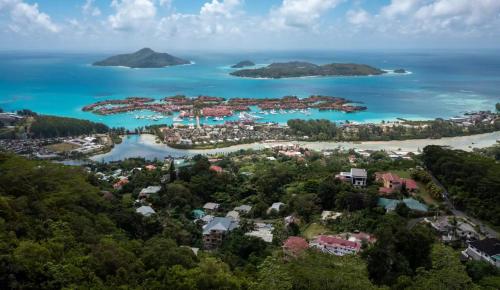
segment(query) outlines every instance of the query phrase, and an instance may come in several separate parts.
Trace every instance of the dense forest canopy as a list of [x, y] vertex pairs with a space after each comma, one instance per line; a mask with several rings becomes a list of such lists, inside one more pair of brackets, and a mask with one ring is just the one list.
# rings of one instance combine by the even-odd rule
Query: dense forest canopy
[[448, 190], [452, 201], [456, 206], [477, 217], [490, 222], [496, 225], [500, 225], [500, 164], [493, 159], [476, 154], [437, 146], [429, 146], [424, 149], [423, 160], [426, 166], [440, 181]]
[[72, 118], [42, 115], [36, 115], [30, 129], [31, 136], [38, 138], [43, 138], [62, 137], [84, 135], [99, 133], [105, 133], [109, 131], [109, 127], [101, 123], [97, 123], [86, 120]]

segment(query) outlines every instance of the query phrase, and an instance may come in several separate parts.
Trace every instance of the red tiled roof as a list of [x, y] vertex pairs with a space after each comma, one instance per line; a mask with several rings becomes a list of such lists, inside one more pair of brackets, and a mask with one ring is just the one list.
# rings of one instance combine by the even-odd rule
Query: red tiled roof
[[290, 237], [284, 242], [283, 247], [287, 250], [297, 253], [305, 250], [310, 247], [306, 240], [300, 237], [293, 236], [291, 237]]
[[412, 190], [418, 189], [418, 186], [416, 182], [412, 179], [404, 179], [404, 182], [407, 189]]
[[353, 248], [357, 250], [361, 249], [361, 245], [360, 243], [342, 239], [334, 236], [319, 235], [316, 241], [320, 244], [328, 246], [345, 247]]
[[401, 181], [401, 178], [397, 175], [390, 172], [386, 173], [385, 172], [382, 176], [383, 179], [385, 180], [394, 181], [392, 182], [397, 181]]
[[223, 169], [219, 166], [213, 165], [209, 167], [209, 169], [218, 173], [222, 173], [223, 171]]

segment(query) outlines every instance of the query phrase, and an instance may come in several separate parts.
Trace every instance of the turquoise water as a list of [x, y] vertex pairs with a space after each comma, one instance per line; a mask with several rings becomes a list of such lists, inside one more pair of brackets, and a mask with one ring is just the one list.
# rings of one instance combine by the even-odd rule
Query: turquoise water
[[[496, 102], [500, 101], [500, 55], [493, 52], [457, 52], [443, 51], [420, 53], [398, 52], [286, 52], [231, 54], [202, 53], [174, 54], [195, 61], [193, 65], [154, 69], [138, 69], [93, 67], [88, 64], [107, 56], [102, 54], [11, 53], [0, 53], [0, 107], [7, 111], [25, 108], [41, 113], [80, 118], [106, 123], [111, 126], [123, 126], [129, 128], [160, 123], [172, 123], [172, 117], [158, 122], [134, 118], [135, 114], [152, 115], [148, 112], [106, 116], [100, 116], [81, 111], [82, 106], [104, 99], [119, 99], [131, 96], [145, 96], [157, 98], [178, 94], [194, 96], [199, 94], [226, 97], [247, 97], [260, 98], [293, 95], [304, 97], [314, 94], [320, 94], [344, 97], [363, 104], [368, 107], [367, 111], [349, 114], [338, 112], [322, 112], [314, 111], [308, 116], [301, 114], [264, 115], [262, 120], [284, 123], [291, 118], [325, 118], [334, 121], [345, 121], [369, 122], [399, 118], [422, 119], [453, 116], [471, 110], [493, 109]], [[250, 59], [262, 65], [278, 61], [303, 60], [316, 63], [345, 62], [364, 63], [384, 69], [406, 68], [412, 74], [362, 77], [336, 77], [285, 79], [277, 80], [237, 78], [229, 75], [231, 65], [243, 59]], [[211, 121], [201, 120], [206, 123], [215, 123]]]

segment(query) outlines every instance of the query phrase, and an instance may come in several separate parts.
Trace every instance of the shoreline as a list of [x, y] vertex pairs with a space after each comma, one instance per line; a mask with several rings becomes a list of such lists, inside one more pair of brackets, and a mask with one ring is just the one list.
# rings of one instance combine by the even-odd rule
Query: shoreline
[[294, 141], [270, 141], [236, 145], [223, 148], [209, 149], [176, 149], [162, 143], [157, 143], [157, 137], [151, 134], [131, 135], [124, 139], [122, 144], [117, 144], [109, 153], [92, 156], [90, 159], [94, 161], [103, 161], [107, 162], [136, 157], [143, 157], [147, 159], [161, 159], [169, 156], [178, 157], [192, 156], [197, 154], [208, 155], [226, 154], [248, 149], [261, 150], [277, 144], [294, 144], [314, 150], [356, 149], [367, 150], [405, 151], [412, 152], [417, 152], [426, 146], [431, 145], [448, 146], [452, 148], [471, 152], [473, 148], [483, 148], [492, 146], [499, 143], [500, 137], [500, 131], [495, 132], [467, 136], [453, 137], [446, 137], [439, 139], [423, 139], [380, 141], [350, 142], [316, 142]]

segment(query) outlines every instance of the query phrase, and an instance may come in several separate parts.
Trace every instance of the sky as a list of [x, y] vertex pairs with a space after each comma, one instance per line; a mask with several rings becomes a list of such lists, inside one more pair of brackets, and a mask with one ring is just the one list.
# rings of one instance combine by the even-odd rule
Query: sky
[[0, 50], [113, 51], [126, 51], [150, 46], [159, 50], [237, 50], [366, 49], [463, 49], [500, 48], [500, 0], [0, 0]]

